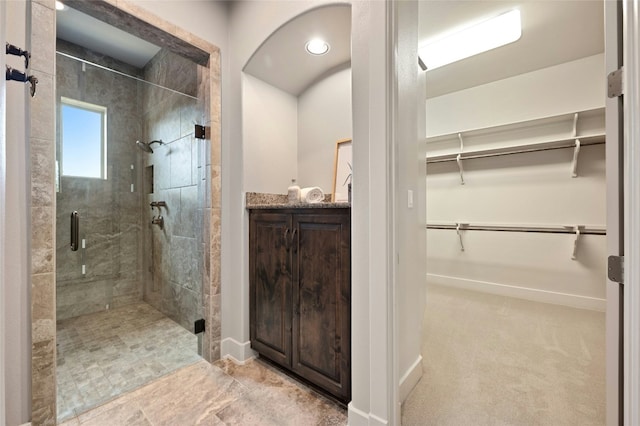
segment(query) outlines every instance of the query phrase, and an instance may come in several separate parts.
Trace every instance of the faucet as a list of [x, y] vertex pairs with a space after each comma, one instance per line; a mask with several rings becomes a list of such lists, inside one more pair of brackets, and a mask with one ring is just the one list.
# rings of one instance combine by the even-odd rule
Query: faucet
[[159, 229], [163, 229], [164, 225], [164, 218], [160, 215], [153, 217], [151, 223], [153, 225], [157, 225], [161, 228]]
[[151, 209], [156, 208], [158, 209], [158, 212], [159, 218], [162, 218], [161, 214], [161, 207], [167, 207], [167, 203], [164, 201], [153, 201], [150, 203]]

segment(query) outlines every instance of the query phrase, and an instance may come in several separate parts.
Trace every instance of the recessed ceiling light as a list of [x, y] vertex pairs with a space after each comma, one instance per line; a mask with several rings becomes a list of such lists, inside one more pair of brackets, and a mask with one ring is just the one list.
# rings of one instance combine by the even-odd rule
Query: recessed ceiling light
[[66, 6], [60, 1], [56, 0], [55, 5], [56, 3], [56, 10], [65, 10]]
[[429, 70], [437, 68], [516, 41], [522, 36], [520, 10], [513, 10], [496, 17], [444, 37], [423, 46], [419, 50], [419, 56]]
[[323, 40], [319, 38], [314, 38], [306, 43], [305, 47], [308, 53], [315, 55], [324, 55], [329, 51], [330, 47], [328, 43]]

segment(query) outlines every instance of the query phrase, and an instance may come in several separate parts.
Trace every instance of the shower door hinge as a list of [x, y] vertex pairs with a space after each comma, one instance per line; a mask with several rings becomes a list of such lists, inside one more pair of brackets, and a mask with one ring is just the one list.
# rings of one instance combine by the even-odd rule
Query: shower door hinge
[[608, 256], [608, 276], [609, 280], [623, 284], [624, 282], [624, 256]]
[[622, 67], [610, 73], [607, 77], [607, 84], [608, 88], [607, 92], [609, 98], [613, 98], [621, 96], [624, 94], [623, 79], [624, 72]]
[[195, 127], [194, 133], [194, 137], [197, 139], [205, 139], [206, 137], [206, 130], [205, 126], [199, 125], [196, 124]]
[[205, 320], [203, 319], [199, 319], [195, 321], [194, 322], [194, 334], [198, 334], [204, 332], [205, 330]]

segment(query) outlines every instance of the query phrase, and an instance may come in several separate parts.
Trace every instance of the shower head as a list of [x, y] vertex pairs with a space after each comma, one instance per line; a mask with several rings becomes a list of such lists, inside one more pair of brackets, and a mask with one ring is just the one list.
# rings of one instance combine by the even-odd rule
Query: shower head
[[136, 141], [136, 146], [140, 149], [144, 151], [149, 153], [153, 153], [153, 148], [152, 150], [151, 145], [155, 143], [162, 144], [164, 143], [160, 140], [154, 140], [148, 143], [147, 143], [139, 141]]

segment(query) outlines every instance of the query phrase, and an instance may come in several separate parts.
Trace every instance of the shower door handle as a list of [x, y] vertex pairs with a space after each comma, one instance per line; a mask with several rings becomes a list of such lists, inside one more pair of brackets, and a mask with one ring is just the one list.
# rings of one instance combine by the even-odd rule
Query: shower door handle
[[73, 211], [71, 214], [70, 227], [70, 247], [72, 251], [77, 251], [79, 246], [78, 242], [79, 240], [79, 215], [77, 211]]

